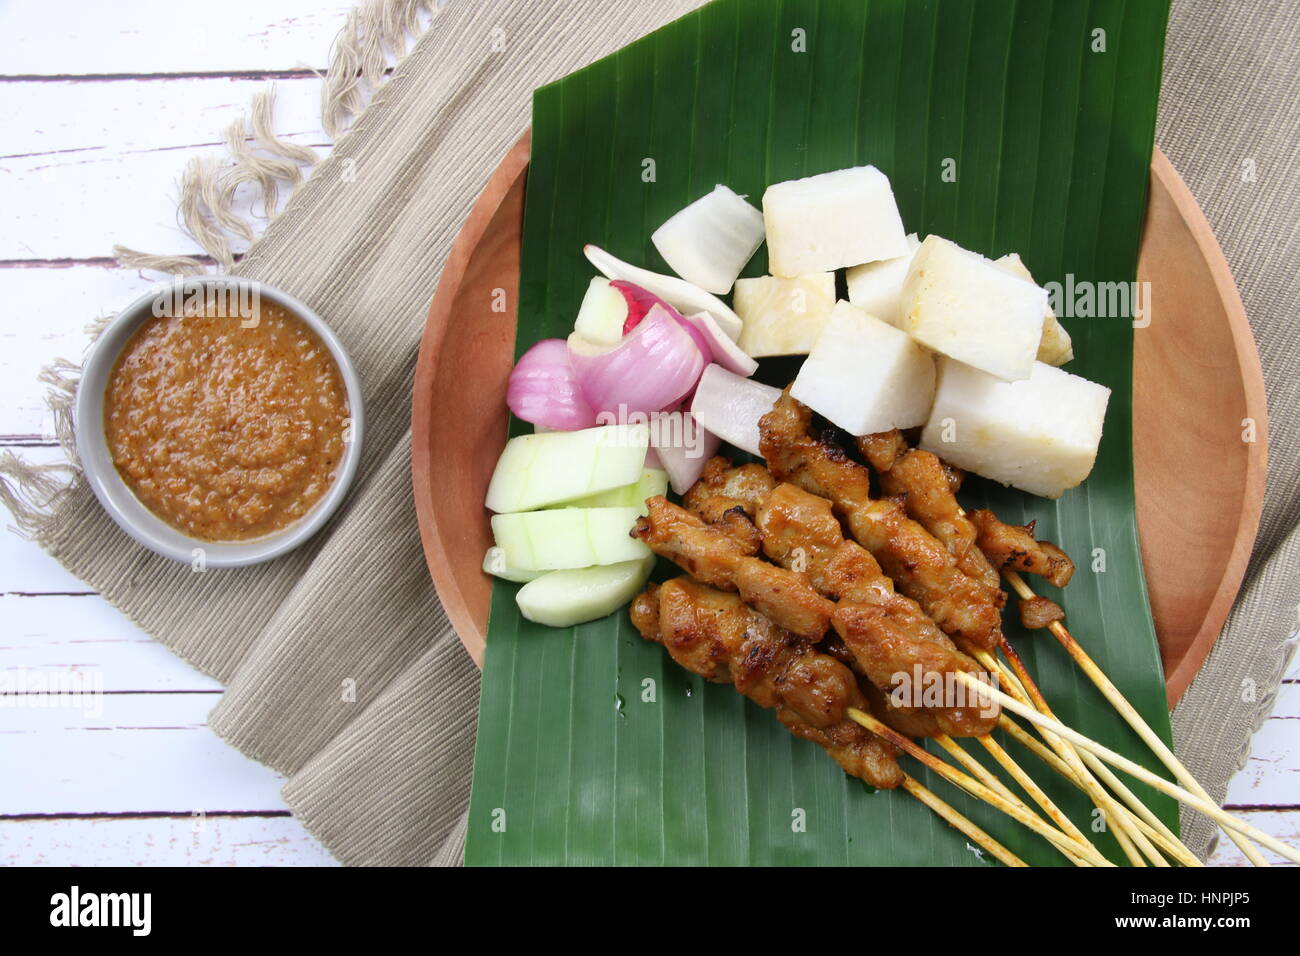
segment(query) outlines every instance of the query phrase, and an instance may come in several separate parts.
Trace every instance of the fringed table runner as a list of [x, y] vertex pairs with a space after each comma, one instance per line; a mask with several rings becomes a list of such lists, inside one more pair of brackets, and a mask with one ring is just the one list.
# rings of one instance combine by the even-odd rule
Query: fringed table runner
[[[269, 95], [255, 101], [250, 117], [225, 132], [232, 161], [197, 163], [182, 178], [180, 216], [219, 268], [284, 288], [322, 314], [344, 340], [364, 382], [368, 424], [365, 461], [344, 507], [314, 542], [266, 566], [197, 572], [144, 551], [118, 530], [74, 471], [31, 466], [5, 453], [0, 491], [24, 531], [148, 632], [227, 688], [209, 723], [230, 744], [287, 775], [284, 798], [306, 827], [344, 864], [459, 864], [465, 839], [479, 675], [446, 621], [425, 568], [411, 495], [409, 412], [413, 369], [426, 312], [453, 240], [490, 173], [528, 126], [532, 89], [595, 60], [699, 5], [697, 0], [482, 0], [448, 0], [385, 82], [385, 56], [402, 53], [429, 6], [424, 0], [370, 0], [350, 16], [334, 50], [323, 93], [323, 125], [333, 136], [356, 117], [329, 157], [300, 182], [315, 154], [275, 138]], [[1213, 796], [1221, 800], [1255, 729], [1272, 707], [1295, 625], [1300, 549], [1300, 434], [1295, 366], [1300, 330], [1297, 152], [1300, 105], [1293, 94], [1300, 30], [1285, 1], [1226, 5], [1201, 0], [1176, 4], [1169, 35], [1159, 141], [1200, 198], [1233, 266], [1263, 357], [1273, 414], [1270, 488], [1258, 545], [1241, 600], [1210, 660], [1174, 715], [1179, 753]], [[256, 238], [252, 226], [230, 210], [239, 184], [251, 182], [270, 211], [281, 188], [295, 190], [286, 207], [235, 265], [231, 240]], [[61, 438], [72, 458], [70, 411], [78, 367], [64, 361], [46, 371]], [[202, 262], [118, 250], [125, 265], [189, 274], [204, 270]], [[1189, 821], [1188, 846], [1207, 853], [1213, 831], [1204, 821]], [[1242, 158], [1252, 157], [1258, 178], [1241, 182]]]

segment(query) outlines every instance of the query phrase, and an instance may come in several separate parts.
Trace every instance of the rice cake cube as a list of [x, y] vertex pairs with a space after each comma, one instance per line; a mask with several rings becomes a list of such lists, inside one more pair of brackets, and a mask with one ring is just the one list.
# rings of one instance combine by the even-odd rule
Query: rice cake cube
[[836, 302], [835, 279], [833, 271], [790, 278], [768, 276], [736, 280], [733, 299], [734, 309], [743, 321], [737, 345], [752, 358], [809, 354]]
[[899, 323], [899, 299], [913, 256], [920, 243], [916, 233], [906, 236], [910, 251], [905, 255], [892, 259], [855, 266], [847, 270], [846, 277], [848, 296], [850, 302], [871, 314], [897, 327]]
[[1046, 291], [942, 237], [930, 234], [915, 253], [900, 298], [900, 327], [924, 346], [1007, 381], [1029, 378], [1040, 344], [1047, 301]]
[[1110, 392], [1108, 388], [1045, 363], [1035, 362], [1029, 378], [1010, 383], [946, 357], [940, 359], [936, 398], [918, 445], [960, 468], [1043, 497], [1055, 498], [1084, 481], [1094, 466]]
[[788, 278], [907, 255], [906, 235], [888, 177], [875, 167], [870, 165], [839, 170], [771, 185], [762, 198], [770, 271], [778, 277]]
[[843, 300], [836, 305], [808, 359], [804, 363], [792, 387], [792, 396], [852, 435], [859, 436], [892, 429], [914, 427], [926, 421], [935, 387], [935, 366], [933, 357], [903, 332]]
[[[1051, 309], [1050, 300], [1045, 310], [1042, 335], [1036, 360], [1055, 366], [1062, 366], [1073, 359], [1072, 340]], [[996, 260], [995, 264], [1012, 274], [1034, 283], [1033, 277], [1017, 253], [1009, 253]]]

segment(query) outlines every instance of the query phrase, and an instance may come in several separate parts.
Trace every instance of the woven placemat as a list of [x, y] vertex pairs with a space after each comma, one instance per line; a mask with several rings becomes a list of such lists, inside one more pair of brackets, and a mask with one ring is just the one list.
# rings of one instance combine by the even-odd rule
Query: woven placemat
[[[372, 0], [348, 19], [327, 77], [322, 115], [333, 133], [354, 115], [357, 121], [236, 265], [230, 241], [252, 230], [229, 210], [233, 184], [250, 183], [265, 195], [295, 185], [315, 156], [274, 139], [270, 98], [259, 99], [249, 119], [227, 134], [232, 160], [196, 164], [182, 182], [182, 214], [189, 230], [230, 271], [284, 288], [327, 318], [347, 346], [366, 386], [367, 456], [346, 505], [313, 543], [267, 566], [197, 573], [140, 549], [116, 528], [78, 477], [0, 457], [1, 494], [24, 530], [145, 630], [228, 688], [209, 722], [232, 745], [288, 775], [284, 797], [306, 826], [345, 864], [459, 864], [464, 843], [479, 674], [447, 623], [425, 570], [411, 497], [409, 411], [413, 367], [426, 312], [455, 235], [498, 160], [526, 129], [532, 89], [604, 55], [698, 5], [694, 0], [554, 0], [548, 3], [449, 0], [384, 83], [384, 53], [402, 54], [428, 4], [413, 0]], [[1187, 0], [1176, 5], [1170, 29], [1159, 141], [1189, 182], [1222, 240], [1256, 331], [1273, 404], [1273, 469], [1259, 543], [1242, 598], [1219, 645], [1174, 715], [1180, 753], [1214, 798], [1221, 799], [1277, 689], [1296, 615], [1300, 431], [1286, 411], [1297, 405], [1294, 365], [1300, 321], [1296, 286], [1298, 22], [1284, 1], [1229, 4]], [[47, 373], [62, 435], [70, 436], [68, 411], [76, 383], [76, 364], [60, 362]], [[129, 265], [195, 273], [199, 262], [120, 251]], [[1189, 846], [1204, 853], [1212, 828], [1188, 820]], [[1255, 180], [1238, 178], [1245, 157], [1254, 159]]]

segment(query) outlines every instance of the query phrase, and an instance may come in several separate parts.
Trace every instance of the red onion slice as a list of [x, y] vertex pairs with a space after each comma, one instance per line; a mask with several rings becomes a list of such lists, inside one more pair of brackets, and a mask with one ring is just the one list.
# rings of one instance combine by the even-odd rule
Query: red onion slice
[[520, 358], [510, 376], [507, 393], [507, 403], [511, 411], [522, 420], [551, 429], [569, 431], [593, 427], [596, 423], [596, 412], [586, 399], [571, 362], [569, 350], [563, 339], [547, 339], [538, 342]]
[[604, 349], [572, 335], [568, 343], [570, 361], [587, 402], [598, 413], [630, 414], [654, 412], [680, 401], [695, 385], [707, 362], [695, 340], [665, 307], [655, 303], [640, 323], [615, 348]]

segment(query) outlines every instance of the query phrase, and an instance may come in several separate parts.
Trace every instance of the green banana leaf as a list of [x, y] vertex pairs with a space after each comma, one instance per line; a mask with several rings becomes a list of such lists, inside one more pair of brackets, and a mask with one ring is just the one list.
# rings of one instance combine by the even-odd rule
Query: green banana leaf
[[[1145, 205], [1168, 2], [1158, 0], [720, 0], [535, 93], [523, 244], [518, 349], [568, 333], [591, 275], [580, 248], [590, 241], [634, 263], [667, 272], [649, 237], [670, 214], [722, 182], [757, 202], [770, 183], [869, 162], [890, 176], [907, 229], [941, 234], [990, 257], [1017, 250], [1038, 281], [1133, 281]], [[706, 684], [639, 637], [624, 613], [563, 631], [525, 622], [514, 604], [515, 585], [496, 582], [486, 652], [466, 860], [470, 864], [790, 864], [997, 865], [904, 792], [871, 791], [730, 687]], [[1167, 741], [1166, 697], [1136, 536], [1131, 452], [1132, 328], [1125, 318], [1065, 320], [1078, 356], [1069, 370], [1113, 388], [1099, 460], [1088, 482], [1054, 503], [973, 479], [961, 495], [967, 508], [989, 506], [1011, 523], [1029, 522], [1072, 554], [1080, 568], [1068, 590], [1038, 589], [1064, 606], [1073, 633]], [[1153, 769], [1155, 761], [1050, 636], [1021, 632], [1011, 609], [1006, 628], [1062, 720]], [[903, 758], [908, 770], [1032, 864], [1065, 863], [1045, 841]], [[1026, 751], [1010, 745], [1018, 760], [1088, 833], [1099, 826], [1090, 802]], [[1178, 825], [1172, 802], [1135, 785], [1166, 823]], [[768, 362], [758, 377], [783, 385], [794, 372], [788, 362]], [[1124, 859], [1110, 834], [1100, 833], [1097, 844], [1119, 863]], [[766, 252], [760, 250], [745, 275], [766, 274]]]

